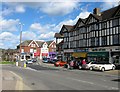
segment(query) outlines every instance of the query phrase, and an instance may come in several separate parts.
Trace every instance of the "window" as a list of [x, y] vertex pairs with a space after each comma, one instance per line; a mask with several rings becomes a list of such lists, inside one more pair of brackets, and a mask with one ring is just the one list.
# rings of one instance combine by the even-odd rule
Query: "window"
[[110, 34], [112, 34], [112, 27], [110, 30]]
[[99, 31], [99, 36], [101, 36], [101, 31]]
[[119, 40], [119, 45], [120, 43], [120, 33], [118, 36]]
[[113, 21], [112, 19], [113, 25], [113, 26], [117, 26], [119, 22], [119, 20], [118, 19], [114, 19]]
[[113, 30], [113, 34], [115, 34], [115, 30], [116, 31], [114, 26]]
[[118, 27], [116, 27], [116, 34], [118, 34]]
[[107, 35], [109, 35], [109, 29], [107, 29]]
[[97, 37], [95, 42], [97, 47], [98, 45], [99, 47], [99, 38]]
[[102, 32], [102, 36], [106, 35], [105, 34], [103, 29]]
[[108, 35], [107, 37], [107, 45], [109, 45], [110, 40]]
[[30, 52], [33, 52], [33, 49], [30, 49]]
[[118, 35], [113, 35], [113, 44], [118, 44], [119, 42], [118, 43], [119, 38], [118, 40]]
[[21, 49], [21, 53], [24, 53], [24, 49]]
[[101, 42], [102, 40], [102, 45], [106, 45], [107, 41], [107, 37], [105, 35], [103, 38], [102, 36]]
[[35, 48], [34, 50], [35, 54], [37, 51]]
[[95, 38], [91, 38], [91, 46], [95, 46]]
[[96, 31], [96, 37], [98, 37], [98, 31]]
[[110, 45], [114, 44], [113, 43], [113, 42], [112, 38], [114, 37], [110, 36]]

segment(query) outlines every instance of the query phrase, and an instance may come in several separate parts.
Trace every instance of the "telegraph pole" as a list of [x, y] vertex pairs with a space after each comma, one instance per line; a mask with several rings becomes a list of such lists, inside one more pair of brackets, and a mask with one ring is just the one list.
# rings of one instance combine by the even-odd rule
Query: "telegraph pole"
[[22, 35], [22, 29], [24, 24], [20, 23], [19, 22], [20, 28], [20, 43], [19, 47], [20, 45], [19, 56], [19, 61], [21, 61], [21, 47]]

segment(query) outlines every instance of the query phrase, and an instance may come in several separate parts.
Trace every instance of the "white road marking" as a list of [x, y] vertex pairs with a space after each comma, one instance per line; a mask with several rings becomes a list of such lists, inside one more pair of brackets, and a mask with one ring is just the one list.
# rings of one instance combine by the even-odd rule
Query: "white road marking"
[[23, 90], [23, 80], [20, 76], [15, 73], [11, 71], [10, 71], [12, 74], [19, 78], [19, 81], [18, 79], [16, 85], [15, 89], [18, 90]]

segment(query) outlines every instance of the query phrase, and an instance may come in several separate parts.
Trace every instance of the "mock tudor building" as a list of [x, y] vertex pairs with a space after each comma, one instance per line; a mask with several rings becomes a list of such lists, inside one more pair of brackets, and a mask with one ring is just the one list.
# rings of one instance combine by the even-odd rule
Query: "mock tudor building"
[[[89, 60], [93, 59], [106, 61], [106, 60], [110, 62], [117, 61], [119, 61], [120, 63], [120, 5], [116, 7], [114, 7], [112, 8], [102, 12], [101, 13], [99, 8], [95, 8], [93, 11], [93, 14], [90, 14], [86, 19], [82, 19], [80, 18], [74, 26], [74, 27], [69, 30], [69, 31], [65, 29], [64, 25], [61, 30], [63, 30], [62, 33], [64, 37], [63, 36], [64, 41], [63, 46], [64, 44], [64, 50], [69, 49], [73, 51], [73, 54], [69, 54], [69, 57], [73, 56], [74, 57], [79, 57], [83, 59], [84, 58], [88, 59]], [[64, 53], [65, 55], [65, 52]]]

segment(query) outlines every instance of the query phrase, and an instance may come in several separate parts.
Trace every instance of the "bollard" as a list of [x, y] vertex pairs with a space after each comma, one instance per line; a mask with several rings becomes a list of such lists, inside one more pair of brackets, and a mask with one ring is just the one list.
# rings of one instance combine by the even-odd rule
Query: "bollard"
[[26, 68], [26, 62], [24, 62], [24, 68]]
[[18, 66], [18, 62], [16, 62], [16, 66]]

